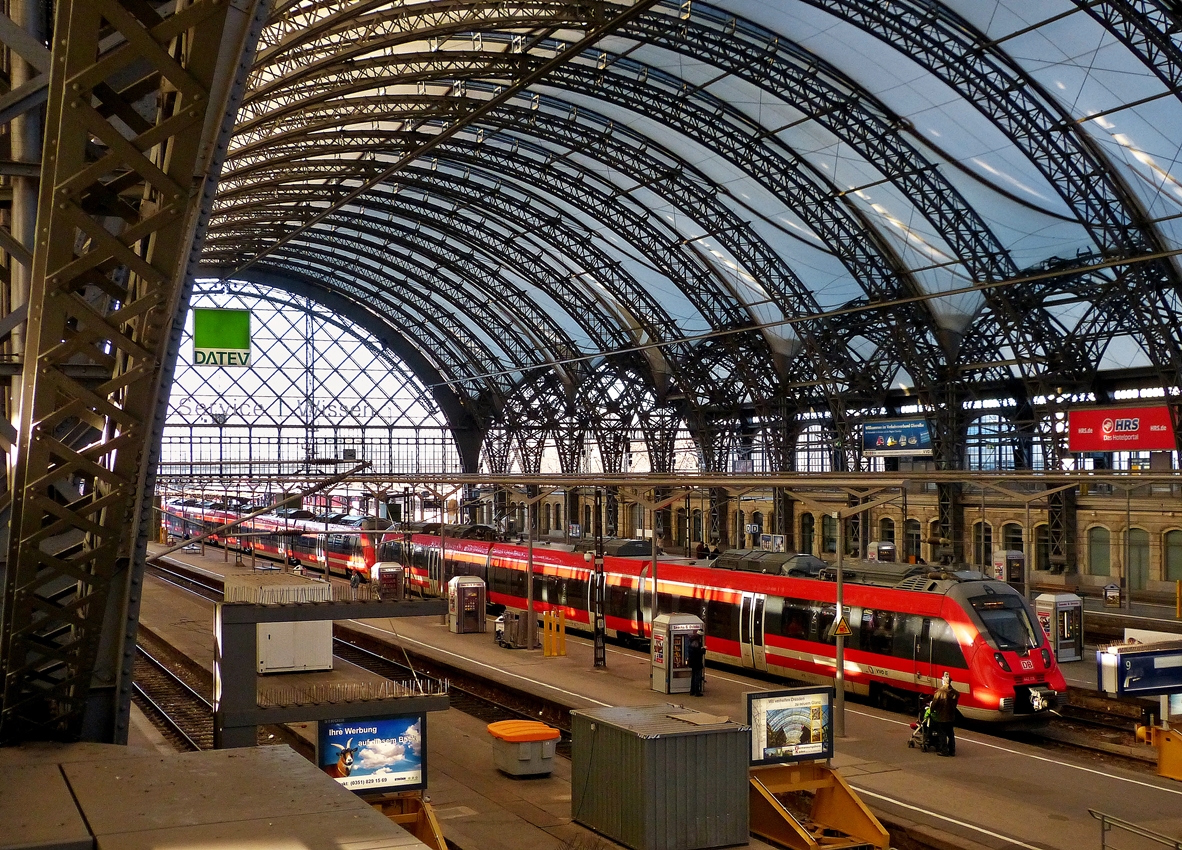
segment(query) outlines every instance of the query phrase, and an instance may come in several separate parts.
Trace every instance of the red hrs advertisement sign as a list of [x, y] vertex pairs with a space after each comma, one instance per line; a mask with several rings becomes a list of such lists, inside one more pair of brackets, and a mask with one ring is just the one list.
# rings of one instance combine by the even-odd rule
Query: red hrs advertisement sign
[[1177, 448], [1176, 437], [1170, 410], [1166, 404], [1148, 407], [1130, 407], [1071, 410], [1068, 415], [1069, 437], [1069, 449], [1070, 453], [1162, 450], [1171, 451]]

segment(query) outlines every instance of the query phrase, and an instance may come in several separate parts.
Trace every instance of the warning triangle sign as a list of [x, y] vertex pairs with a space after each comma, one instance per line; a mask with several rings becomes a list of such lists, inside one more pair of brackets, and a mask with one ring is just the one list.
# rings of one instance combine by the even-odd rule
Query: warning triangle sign
[[831, 634], [834, 636], [838, 636], [847, 637], [852, 635], [852, 632], [844, 616], [842, 616], [834, 625], [831, 629]]

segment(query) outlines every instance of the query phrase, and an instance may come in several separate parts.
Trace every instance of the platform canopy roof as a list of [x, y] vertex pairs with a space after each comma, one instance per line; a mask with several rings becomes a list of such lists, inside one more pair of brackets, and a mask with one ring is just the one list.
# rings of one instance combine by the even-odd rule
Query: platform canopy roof
[[226, 163], [204, 253], [209, 276], [269, 283], [319, 299], [387, 338], [453, 416], [488, 424], [512, 409], [580, 416], [624, 415], [640, 396], [690, 419], [807, 410], [890, 410], [910, 398], [934, 405], [992, 398], [1033, 406], [1080, 394], [1106, 402], [1121, 387], [1179, 385], [1182, 202], [1182, 15], [1166, 0], [691, 0], [611, 4], [580, 0], [273, 0]]

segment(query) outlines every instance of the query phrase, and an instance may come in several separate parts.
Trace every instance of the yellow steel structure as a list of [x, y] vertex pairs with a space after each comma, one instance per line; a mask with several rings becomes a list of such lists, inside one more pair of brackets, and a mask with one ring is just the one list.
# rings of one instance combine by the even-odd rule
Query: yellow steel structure
[[3, 678], [0, 739], [73, 738], [125, 741], [130, 662], [139, 596], [133, 554], [150, 500], [145, 496], [155, 464], [154, 424], [160, 413], [162, 381], [187, 277], [192, 271], [234, 112], [232, 99], [244, 80], [262, 20], [258, 0], [185, 0], [164, 4], [110, 0], [61, 0], [56, 9], [22, 376], [12, 395], [19, 405], [15, 447], [10, 458], [12, 514], [0, 633], [0, 672]]
[[[891, 836], [837, 771], [819, 762], [761, 768], [751, 771], [750, 792], [750, 832], [796, 850], [831, 850], [869, 846], [888, 850]], [[785, 807], [778, 795], [809, 791], [813, 795], [809, 815], [802, 818]]]

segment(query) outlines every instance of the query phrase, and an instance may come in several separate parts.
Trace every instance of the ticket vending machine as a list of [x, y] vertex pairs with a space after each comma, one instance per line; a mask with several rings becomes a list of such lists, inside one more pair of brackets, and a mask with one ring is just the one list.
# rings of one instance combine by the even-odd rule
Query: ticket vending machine
[[690, 649], [691, 642], [695, 637], [704, 640], [704, 623], [698, 616], [685, 614], [662, 614], [653, 621], [650, 655], [652, 674], [652, 690], [665, 694], [689, 693], [691, 689]]
[[371, 573], [371, 581], [376, 586], [379, 598], [382, 602], [400, 602], [405, 600], [406, 592], [405, 569], [399, 562], [376, 562], [372, 568]]
[[1048, 636], [1056, 659], [1060, 662], [1077, 661], [1082, 659], [1083, 644], [1082, 601], [1078, 595], [1067, 593], [1059, 594], [1042, 594], [1035, 598], [1035, 610], [1040, 624]]
[[474, 576], [457, 576], [448, 581], [448, 624], [450, 632], [460, 634], [482, 632], [486, 630], [485, 612], [486, 606], [486, 586], [483, 580]]

